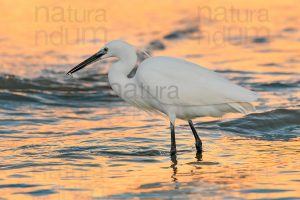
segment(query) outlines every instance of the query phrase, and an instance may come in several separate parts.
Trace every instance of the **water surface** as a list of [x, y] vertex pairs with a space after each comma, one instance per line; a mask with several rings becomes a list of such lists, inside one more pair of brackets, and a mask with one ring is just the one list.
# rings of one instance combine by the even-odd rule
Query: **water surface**
[[[282, 1], [255, 1], [247, 2], [233, 1], [231, 5], [222, 1], [211, 3], [199, 1], [180, 2], [174, 1], [148, 2], [100, 1], [95, 5], [93, 1], [76, 2], [66, 1], [58, 6], [65, 11], [64, 19], [55, 19], [55, 4], [49, 1], [32, 1], [20, 3], [16, 7], [14, 1], [5, 1], [1, 7], [2, 15], [1, 22], [7, 25], [5, 29], [1, 29], [0, 48], [0, 199], [130, 199], [134, 198], [225, 199], [300, 199], [300, 193], [300, 75], [300, 18], [296, 0]], [[178, 121], [176, 129], [178, 156], [174, 158], [169, 158], [170, 138], [167, 120], [159, 116], [149, 115], [126, 104], [112, 92], [107, 82], [107, 71], [110, 61], [94, 65], [80, 72], [72, 78], [64, 75], [70, 68], [100, 48], [105, 42], [117, 38], [123, 38], [154, 55], [165, 55], [184, 58], [214, 70], [236, 83], [259, 93], [260, 97], [256, 105], [257, 111], [246, 116], [238, 115], [228, 115], [220, 119], [206, 118], [195, 120], [197, 129], [203, 141], [204, 151], [202, 156], [196, 156], [192, 134], [186, 122]], [[99, 19], [95, 17], [76, 19], [66, 17], [70, 6], [79, 17], [90, 10], [100, 9]], [[103, 29], [97, 35], [75, 38], [75, 31], [91, 27]], [[263, 8], [269, 18], [263, 19], [248, 16], [247, 12], [259, 12]], [[59, 34], [50, 40], [49, 36], [62, 28], [69, 31], [64, 40]], [[238, 10], [244, 22], [228, 14], [232, 6]], [[220, 7], [225, 9], [227, 18], [215, 18]], [[249, 30], [262, 27], [268, 32], [255, 34]], [[222, 29], [221, 38], [211, 39]], [[210, 10], [198, 11], [206, 5]], [[45, 36], [39, 35], [41, 30]], [[234, 31], [228, 34], [232, 27]]]

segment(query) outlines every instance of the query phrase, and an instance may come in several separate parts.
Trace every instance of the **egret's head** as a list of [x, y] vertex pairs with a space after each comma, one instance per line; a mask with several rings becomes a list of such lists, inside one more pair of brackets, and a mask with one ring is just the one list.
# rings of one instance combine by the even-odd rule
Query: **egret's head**
[[135, 52], [135, 48], [131, 45], [124, 41], [120, 40], [115, 40], [108, 43], [96, 53], [76, 66], [70, 70], [67, 74], [72, 74], [95, 62], [99, 60], [111, 57], [116, 57], [120, 58], [124, 56], [125, 58], [128, 53], [130, 53]]

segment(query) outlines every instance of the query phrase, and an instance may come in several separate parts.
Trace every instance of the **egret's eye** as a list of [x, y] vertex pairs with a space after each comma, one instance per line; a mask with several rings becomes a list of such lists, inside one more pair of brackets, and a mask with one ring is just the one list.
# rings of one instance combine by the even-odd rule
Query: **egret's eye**
[[107, 52], [108, 50], [107, 46], [106, 48], [105, 46], [104, 51]]

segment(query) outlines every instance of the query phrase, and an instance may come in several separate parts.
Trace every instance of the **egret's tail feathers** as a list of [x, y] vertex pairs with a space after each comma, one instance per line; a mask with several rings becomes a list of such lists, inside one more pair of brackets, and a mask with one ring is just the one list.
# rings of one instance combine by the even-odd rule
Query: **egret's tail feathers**
[[237, 102], [233, 103], [228, 103], [228, 105], [236, 111], [240, 113], [247, 114], [250, 112], [254, 112], [255, 110], [255, 108], [251, 103], [247, 102]]

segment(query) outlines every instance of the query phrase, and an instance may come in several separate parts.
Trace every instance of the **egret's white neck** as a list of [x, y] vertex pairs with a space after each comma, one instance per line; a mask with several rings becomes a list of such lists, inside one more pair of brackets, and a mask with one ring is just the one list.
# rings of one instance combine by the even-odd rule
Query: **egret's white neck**
[[128, 87], [128, 84], [132, 84], [134, 82], [128, 78], [128, 75], [132, 70], [135, 66], [137, 62], [137, 55], [134, 49], [132, 48], [128, 48], [130, 49], [124, 49], [126, 50], [120, 52], [115, 56], [119, 59], [117, 62], [113, 63], [108, 73], [108, 76], [109, 82], [113, 90], [120, 96], [124, 98], [124, 92], [126, 92], [126, 87]]
[[119, 60], [113, 64], [109, 71], [109, 73], [116, 73], [121, 74], [127, 76], [135, 66], [137, 62], [137, 55], [134, 49], [130, 48], [131, 49], [127, 49], [118, 53], [115, 57], [117, 57]]

